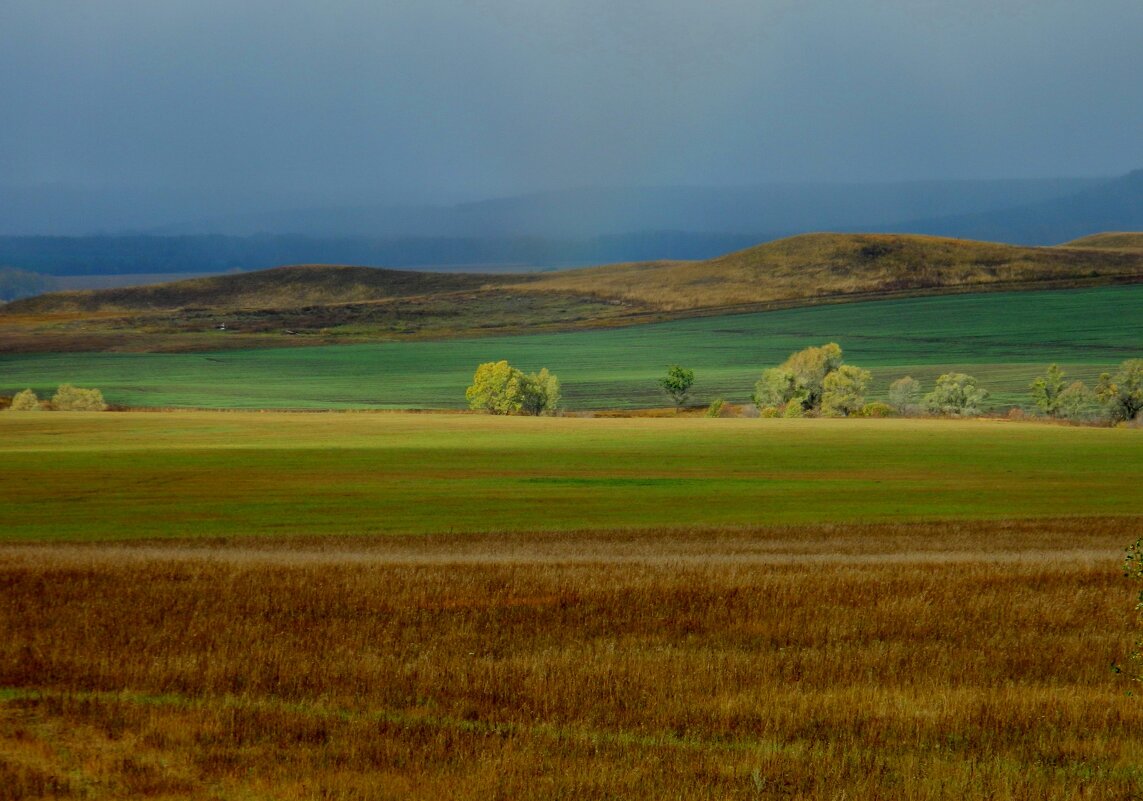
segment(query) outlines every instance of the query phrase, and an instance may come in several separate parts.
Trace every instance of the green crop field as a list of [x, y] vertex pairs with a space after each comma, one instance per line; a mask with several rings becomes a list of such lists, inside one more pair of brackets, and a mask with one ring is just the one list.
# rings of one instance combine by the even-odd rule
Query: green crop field
[[632, 528], [737, 527], [778, 524], [1139, 514], [1138, 476], [1143, 472], [1143, 444], [1135, 430], [1086, 428], [992, 421], [500, 418], [468, 415], [330, 414], [171, 412], [122, 414], [34, 413], [0, 415], [0, 448], [6, 469], [0, 495], [4, 516], [3, 537], [12, 540], [67, 540], [218, 536], [415, 534]]
[[976, 375], [992, 393], [996, 408], [1028, 404], [1027, 385], [1050, 361], [1063, 364], [1071, 377], [1093, 382], [1098, 373], [1143, 352], [1143, 285], [1076, 290], [949, 296], [825, 306], [680, 321], [615, 329], [463, 340], [181, 354], [80, 353], [0, 355], [0, 395], [29, 387], [48, 395], [61, 382], [101, 388], [109, 402], [133, 406], [231, 408], [458, 408], [477, 363], [504, 358], [528, 371], [547, 366], [561, 378], [567, 408], [576, 410], [664, 405], [655, 383], [670, 363], [680, 363], [696, 371], [695, 400], [702, 403], [720, 395], [730, 401], [747, 401], [762, 368], [780, 363], [792, 351], [833, 340], [841, 344], [849, 362], [873, 369], [872, 397], [883, 396], [892, 380], [908, 373], [928, 384], [941, 372], [956, 370]]

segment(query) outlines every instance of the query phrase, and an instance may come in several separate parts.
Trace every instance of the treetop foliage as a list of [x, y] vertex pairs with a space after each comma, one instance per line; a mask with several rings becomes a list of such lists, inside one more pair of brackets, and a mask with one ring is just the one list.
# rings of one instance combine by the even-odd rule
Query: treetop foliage
[[480, 364], [474, 374], [473, 383], [466, 391], [466, 398], [471, 409], [485, 411], [491, 414], [504, 415], [518, 414], [531, 415], [552, 415], [556, 413], [560, 399], [560, 385], [557, 377], [544, 368], [539, 372], [526, 375], [505, 360]]
[[687, 369], [676, 364], [669, 366], [666, 377], [659, 380], [659, 385], [671, 398], [675, 404], [676, 411], [685, 403], [695, 379], [693, 370]]
[[974, 416], [981, 414], [983, 402], [989, 397], [988, 391], [978, 386], [977, 378], [961, 373], [946, 373], [938, 377], [933, 391], [925, 396], [924, 400], [929, 413], [953, 416]]
[[764, 370], [755, 386], [754, 401], [759, 409], [782, 408], [784, 416], [799, 416], [807, 412], [819, 412], [833, 416], [845, 416], [857, 413], [862, 407], [871, 376], [867, 370], [843, 364], [842, 348], [836, 343], [828, 343], [819, 347], [810, 347], [792, 354], [780, 366]]

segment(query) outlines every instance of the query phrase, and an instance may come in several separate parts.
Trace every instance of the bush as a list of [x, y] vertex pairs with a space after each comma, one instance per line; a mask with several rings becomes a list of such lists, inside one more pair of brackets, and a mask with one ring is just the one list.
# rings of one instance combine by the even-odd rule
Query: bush
[[758, 407], [758, 417], [765, 419], [771, 419], [781, 417], [782, 413], [778, 407], [772, 406], [764, 406], [762, 407]]
[[874, 401], [864, 405], [860, 411], [860, 416], [870, 418], [888, 418], [895, 416], [895, 410], [893, 406], [879, 401]]
[[720, 417], [725, 403], [724, 399], [720, 398], [717, 398], [712, 401], [707, 410], [706, 417], [711, 418], [715, 418]]
[[791, 419], [796, 418], [802, 418], [806, 416], [806, 412], [801, 402], [797, 400], [792, 400], [785, 405], [782, 411], [782, 417]]
[[51, 401], [52, 408], [59, 411], [105, 411], [107, 407], [100, 390], [80, 388], [69, 384], [63, 384], [58, 389]]
[[10, 411], [36, 411], [41, 410], [42, 406], [37, 396], [33, 390], [29, 389], [25, 389], [14, 396], [9, 407]]

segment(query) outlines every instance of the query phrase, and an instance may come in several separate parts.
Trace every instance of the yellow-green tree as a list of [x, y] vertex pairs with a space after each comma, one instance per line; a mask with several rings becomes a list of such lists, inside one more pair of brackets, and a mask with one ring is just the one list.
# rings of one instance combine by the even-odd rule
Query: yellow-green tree
[[526, 375], [505, 360], [480, 364], [474, 374], [473, 383], [466, 391], [466, 399], [470, 408], [498, 415], [523, 414], [532, 415], [555, 414], [560, 400], [560, 387], [558, 378], [544, 367], [539, 373]]
[[841, 365], [835, 370], [825, 375], [822, 385], [821, 413], [827, 416], [850, 416], [858, 413], [864, 405], [865, 394], [871, 379], [870, 372], [852, 365]]
[[50, 401], [53, 409], [60, 411], [104, 411], [107, 407], [100, 390], [76, 387], [70, 384], [62, 384]]
[[829, 343], [819, 347], [810, 347], [791, 354], [783, 364], [777, 367], [764, 370], [759, 381], [755, 384], [754, 401], [759, 408], [788, 406], [792, 403], [800, 406], [803, 411], [815, 411], [821, 408], [826, 377], [842, 366], [842, 351], [838, 343]]
[[12, 411], [37, 411], [42, 408], [39, 399], [33, 390], [26, 389], [17, 393], [12, 399], [9, 409]]

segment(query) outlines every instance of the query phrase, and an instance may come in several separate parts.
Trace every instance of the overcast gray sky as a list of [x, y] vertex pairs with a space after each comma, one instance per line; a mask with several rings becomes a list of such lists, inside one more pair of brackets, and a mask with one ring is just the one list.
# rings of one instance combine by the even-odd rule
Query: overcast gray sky
[[0, 184], [68, 183], [94, 187], [125, 186], [341, 201], [452, 200], [585, 185], [745, 184], [774, 181], [843, 181], [1121, 174], [1143, 165], [1143, 4], [1138, 0], [324, 0], [0, 0]]

